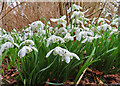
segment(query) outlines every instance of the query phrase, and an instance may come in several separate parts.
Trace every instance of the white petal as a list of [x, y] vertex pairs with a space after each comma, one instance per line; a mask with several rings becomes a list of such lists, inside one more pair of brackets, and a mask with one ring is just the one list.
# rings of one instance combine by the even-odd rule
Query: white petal
[[77, 58], [79, 61], [80, 59], [75, 53], [71, 53], [72, 56]]
[[13, 44], [19, 48], [19, 45], [17, 43], [13, 43]]
[[84, 39], [81, 43], [84, 43], [88, 40], [86, 39], [88, 38]]
[[25, 56], [27, 52], [27, 51], [24, 46], [18, 53], [18, 56], [21, 58]]
[[30, 47], [37, 52], [39, 51], [34, 47]]
[[67, 56], [64, 58], [67, 64], [68, 63], [70, 62], [70, 58], [71, 57]]
[[50, 55], [53, 51], [55, 49], [50, 50], [47, 54], [46, 57], [46, 58], [50, 56]]
[[60, 20], [58, 19], [50, 18], [52, 19], [49, 19], [53, 22], [56, 22]]

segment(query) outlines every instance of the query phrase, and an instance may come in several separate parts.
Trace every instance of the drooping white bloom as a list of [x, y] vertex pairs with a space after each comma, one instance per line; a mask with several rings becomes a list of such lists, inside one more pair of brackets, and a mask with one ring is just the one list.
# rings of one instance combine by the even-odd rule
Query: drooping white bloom
[[31, 52], [33, 51], [31, 50], [35, 50], [37, 52], [39, 51], [34, 47], [25, 46], [21, 49], [20, 50], [18, 53], [18, 56], [21, 58], [25, 56], [27, 54]]
[[6, 34], [6, 31], [4, 29], [0, 28], [0, 36], [3, 36], [1, 35]]
[[72, 11], [76, 10], [80, 11], [79, 10], [83, 8], [78, 5], [74, 4], [73, 3], [72, 8], [71, 7], [67, 10], [67, 13], [70, 13], [71, 11], [71, 9], [73, 10]]
[[95, 37], [87, 36], [85, 38], [81, 43], [85, 43], [86, 41], [91, 42], [95, 39], [100, 38], [101, 38], [101, 36], [97, 34]]
[[84, 16], [84, 12], [78, 11], [74, 11], [72, 15], [71, 14], [71, 19], [75, 17], [75, 15], [78, 19]]
[[53, 52], [54, 55], [58, 55], [62, 56], [62, 61], [64, 61], [65, 59], [66, 63], [68, 63], [70, 62], [70, 58], [71, 60], [74, 56], [75, 57], [79, 60], [81, 59], [74, 53], [72, 53], [67, 50], [60, 47], [57, 47], [53, 49], [47, 53], [46, 57], [49, 57], [52, 52]]
[[75, 54], [76, 53], [66, 52], [62, 57], [62, 61], [64, 61], [65, 59], [66, 63], [69, 63], [72, 58], [74, 57], [79, 60], [81, 59]]
[[63, 39], [65, 39], [63, 40], [67, 42], [71, 40], [72, 42], [74, 39], [74, 37], [70, 36], [70, 33], [67, 33]]
[[15, 47], [14, 46], [11, 42], [7, 42], [1, 45], [1, 51], [4, 52], [4, 50], [11, 48]]
[[69, 51], [67, 50], [62, 48], [58, 46], [58, 47], [55, 48], [51, 50], [47, 53], [46, 57], [49, 57], [52, 52], [53, 52], [54, 55], [58, 55], [62, 56], [67, 52]]
[[91, 31], [81, 31], [80, 33], [76, 35], [76, 40], [80, 41], [82, 37], [84, 38], [88, 36], [88, 35], [93, 36], [94, 36], [94, 33]]
[[76, 21], [76, 24], [80, 24], [79, 23], [83, 24], [83, 22], [81, 20], [77, 19], [73, 19], [72, 22], [73, 25]]
[[9, 40], [9, 41], [14, 43], [14, 39], [13, 38], [10, 34], [6, 34], [1, 37], [2, 38], [6, 39], [4, 40]]
[[57, 24], [61, 25], [62, 23], [63, 27], [66, 27], [67, 21], [64, 19], [66, 19], [66, 15], [62, 16], [62, 17], [58, 19], [53, 18], [49, 19], [53, 22], [57, 22]]
[[44, 25], [45, 26], [41, 21], [37, 21], [33, 22], [31, 25], [30, 23], [30, 27], [34, 30], [39, 28], [44, 29]]
[[30, 27], [27, 28], [22, 30], [23, 31], [28, 32], [32, 30], [32, 28]]
[[66, 28], [65, 30], [65, 27], [62, 27], [58, 29], [57, 27], [57, 29], [55, 33], [55, 34], [60, 33], [64, 34], [68, 32]]
[[35, 45], [33, 41], [31, 40], [26, 40], [22, 42], [19, 46], [20, 47], [22, 45], [27, 45], [31, 46]]
[[47, 46], [46, 44], [47, 48], [51, 42], [54, 43], [61, 41], [61, 43], [64, 43], [64, 39], [58, 36], [53, 35], [51, 36], [47, 39]]
[[114, 34], [118, 34], [120, 31], [117, 30], [119, 29], [113, 29], [110, 34], [110, 35]]
[[110, 15], [111, 17], [112, 13], [107, 12], [105, 16], [106, 17]]
[[2, 28], [0, 28], [0, 36], [2, 36], [3, 35]]
[[94, 17], [92, 20], [91, 24], [95, 24], [96, 23], [95, 20], [98, 19]]
[[119, 25], [119, 23], [118, 18], [117, 18], [113, 20], [110, 25], [116, 25], [117, 29]]
[[103, 25], [97, 27], [99, 31], [101, 30], [106, 31], [108, 28], [108, 30], [112, 30], [112, 27], [111, 26], [107, 24], [103, 24]]
[[108, 19], [103, 18], [99, 18], [98, 21], [98, 23], [102, 22], [105, 23], [105, 21], [110, 22]]

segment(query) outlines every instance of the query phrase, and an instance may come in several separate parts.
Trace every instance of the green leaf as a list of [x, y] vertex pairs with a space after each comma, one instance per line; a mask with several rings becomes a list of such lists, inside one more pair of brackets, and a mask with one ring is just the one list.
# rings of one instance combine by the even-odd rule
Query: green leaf
[[90, 61], [92, 58], [92, 57], [94, 54], [96, 48], [94, 46], [94, 48], [91, 54], [87, 60], [84, 64], [82, 68], [80, 69], [75, 79], [74, 83], [76, 84], [76, 83], [78, 79], [82, 73], [90, 64], [94, 62], [95, 61], [90, 62]]

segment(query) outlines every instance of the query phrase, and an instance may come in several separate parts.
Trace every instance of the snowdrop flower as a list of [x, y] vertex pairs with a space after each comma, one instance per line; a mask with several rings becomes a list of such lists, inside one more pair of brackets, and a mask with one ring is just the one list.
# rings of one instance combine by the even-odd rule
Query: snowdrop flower
[[64, 19], [66, 19], [66, 15], [62, 16], [61, 18], [57, 19], [51, 18], [50, 20], [53, 22], [57, 22], [57, 24], [61, 25], [61, 24], [65, 27], [66, 27], [67, 21]]
[[76, 24], [80, 24], [79, 23], [83, 24], [83, 22], [81, 20], [77, 19], [73, 19], [72, 22], [73, 25], [76, 21]]
[[117, 30], [119, 29], [113, 29], [110, 34], [110, 35], [114, 34], [118, 34], [120, 31]]
[[95, 20], [98, 19], [94, 17], [91, 23], [91, 24], [95, 24]]
[[32, 30], [32, 28], [30, 27], [27, 28], [22, 30], [23, 31], [28, 32]]
[[91, 37], [87, 36], [86, 37], [81, 43], [85, 43], [86, 41], [91, 42], [95, 39], [100, 38], [101, 38], [101, 36], [97, 34], [95, 37]]
[[83, 29], [89, 31], [89, 28], [84, 26], [82, 23], [82, 27], [85, 28]]
[[84, 38], [88, 36], [86, 35], [94, 36], [94, 33], [91, 31], [81, 31], [80, 33], [76, 35], [76, 40], [80, 41], [82, 37]]
[[4, 52], [4, 50], [11, 48], [15, 47], [14, 46], [11, 42], [7, 42], [1, 45], [1, 51]]
[[[73, 24], [71, 25], [70, 23], [67, 28], [67, 31], [70, 33], [73, 29], [74, 28], [75, 28]], [[72, 25], [72, 29], [71, 27]]]
[[63, 38], [62, 38], [58, 36], [53, 35], [51, 36], [47, 39], [47, 45], [46, 46], [48, 47], [50, 43], [50, 42], [55, 43], [61, 41], [61, 43], [65, 43], [64, 42]]
[[110, 22], [108, 19], [103, 18], [99, 18], [98, 21], [98, 23], [102, 22], [105, 23], [105, 21]]
[[117, 17], [116, 19], [114, 19], [111, 23], [111, 25], [116, 25], [118, 29], [119, 22]]
[[[33, 31], [28, 31], [30, 32], [26, 32], [23, 37], [25, 41], [27, 38], [31, 38], [33, 35]], [[26, 39], [25, 40], [25, 38], [26, 38]]]
[[31, 25], [30, 23], [30, 27], [34, 30], [39, 28], [44, 29], [44, 25], [45, 26], [41, 21], [37, 21], [33, 22]]
[[0, 36], [2, 36], [3, 35], [2, 28], [0, 28]]
[[74, 4], [73, 3], [72, 8], [71, 7], [67, 10], [67, 13], [70, 13], [71, 11], [71, 9], [73, 10], [72, 11], [77, 10], [79, 10], [83, 8], [78, 5]]
[[4, 29], [0, 28], [0, 35], [1, 33], [5, 34], [6, 32]]
[[20, 47], [22, 45], [27, 45], [31, 46], [35, 45], [33, 41], [31, 40], [26, 40], [22, 42], [19, 46]]
[[60, 33], [64, 34], [68, 32], [66, 28], [65, 30], [65, 27], [62, 27], [58, 29], [57, 27], [58, 30], [56, 30], [55, 34]]
[[72, 53], [67, 50], [60, 47], [57, 47], [53, 49], [47, 53], [46, 57], [49, 57], [52, 52], [53, 52], [54, 55], [58, 55], [62, 56], [62, 61], [64, 61], [65, 59], [66, 63], [68, 63], [70, 62], [70, 59], [73, 59], [71, 58], [76, 57], [79, 61], [80, 59], [76, 54]]
[[51, 50], [47, 53], [46, 57], [49, 57], [52, 52], [53, 52], [54, 55], [58, 55], [62, 56], [66, 53], [64, 52], [68, 52], [68, 50], [62, 48], [58, 46], [58, 47], [55, 48]]
[[111, 26], [107, 24], [103, 24], [103, 25], [97, 27], [100, 32], [101, 28], [104, 32], [105, 31], [108, 29], [108, 30], [112, 30], [112, 27]]
[[106, 17], [110, 15], [111, 17], [112, 14], [107, 12], [105, 16]]
[[[84, 30], [90, 31], [89, 30], [89, 28], [84, 26], [83, 22], [80, 20], [76, 19], [76, 23], [79, 24], [80, 22], [82, 26]], [[75, 23], [75, 19], [74, 18], [72, 23], [74, 24]]]
[[9, 35], [6, 34], [1, 37], [7, 39], [4, 41], [8, 40], [9, 40], [9, 41], [14, 43], [14, 41], [13, 37], [9, 34]]
[[78, 11], [74, 11], [72, 15], [71, 14], [71, 19], [75, 17], [76, 15], [77, 18], [81, 18], [81, 16], [84, 16], [84, 12]]
[[74, 39], [74, 37], [70, 36], [70, 33], [67, 33], [65, 37], [63, 38], [67, 43], [69, 40], [73, 41]]
[[27, 54], [31, 52], [33, 51], [31, 50], [35, 50], [37, 52], [39, 51], [34, 47], [25, 46], [21, 49], [20, 50], [18, 53], [18, 56], [21, 58], [25, 56]]
[[5, 37], [6, 39], [14, 43], [14, 40], [12, 36], [11, 35], [7, 35], [7, 37]]
[[39, 34], [41, 36], [46, 34], [46, 31], [44, 30], [39, 29], [36, 34], [38, 35]]
[[65, 59], [66, 63], [69, 63], [72, 58], [75, 57], [76, 57], [76, 59], [80, 60], [80, 58], [74, 53], [69, 52], [65, 53], [62, 57], [62, 61], [64, 61]]

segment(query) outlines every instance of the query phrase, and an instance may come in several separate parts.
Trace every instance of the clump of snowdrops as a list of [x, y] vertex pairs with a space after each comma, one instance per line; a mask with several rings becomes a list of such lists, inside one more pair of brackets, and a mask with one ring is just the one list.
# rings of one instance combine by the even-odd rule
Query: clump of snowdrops
[[[113, 21], [109, 21], [109, 20], [105, 18], [90, 18], [92, 19], [85, 18], [84, 14], [86, 11], [85, 12], [79, 11], [83, 8], [75, 4], [74, 4], [68, 9], [67, 13], [71, 15], [69, 20], [71, 21], [67, 26], [66, 15], [60, 17], [56, 19], [51, 17], [50, 21], [46, 21], [44, 17], [45, 24], [39, 20], [29, 24], [29, 27], [25, 28], [21, 31], [16, 31], [16, 29], [14, 29], [10, 32], [6, 32], [4, 29], [0, 28], [0, 42], [1, 46], [0, 46], [2, 54], [2, 62], [7, 54], [10, 59], [10, 62], [9, 67], [16, 65], [19, 72], [20, 78], [24, 85], [30, 85], [45, 84], [48, 79], [50, 80], [49, 84], [54, 80], [56, 81], [56, 85], [62, 85], [65, 81], [71, 77], [75, 78], [75, 84], [79, 77], [86, 68], [92, 64], [92, 66], [100, 71], [105, 71], [105, 73], [113, 72], [117, 72], [120, 67], [119, 61], [120, 59], [117, 55], [118, 49], [118, 33], [119, 35], [118, 26], [118, 17], [116, 14], [113, 18]], [[51, 22], [55, 22], [58, 24], [57, 25], [53, 27], [51, 26]], [[115, 69], [111, 70], [114, 65]], [[3, 72], [4, 75], [4, 69], [2, 72]], [[97, 19], [97, 23], [95, 20]], [[82, 67], [81, 63], [83, 63]], [[112, 27], [115, 26], [117, 27]], [[86, 55], [83, 54], [85, 53]]]

